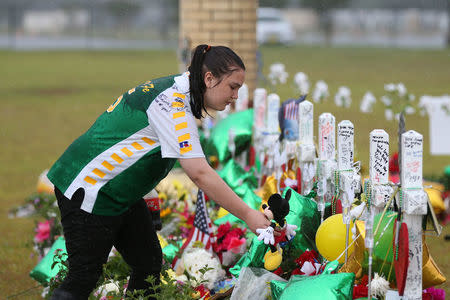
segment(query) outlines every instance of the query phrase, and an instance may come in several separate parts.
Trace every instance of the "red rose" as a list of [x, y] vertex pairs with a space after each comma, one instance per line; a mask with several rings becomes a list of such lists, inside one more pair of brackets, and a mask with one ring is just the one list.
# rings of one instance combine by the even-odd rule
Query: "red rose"
[[217, 239], [219, 239], [226, 235], [230, 230], [231, 228], [231, 224], [228, 222], [224, 223], [226, 224], [221, 224], [218, 228]]
[[291, 273], [291, 277], [293, 275], [303, 275], [303, 273], [304, 272], [300, 271], [300, 268], [298, 268], [294, 269]]
[[361, 279], [359, 285], [366, 286], [368, 285], [368, 276], [366, 273]]
[[356, 299], [364, 297], [368, 297], [368, 287], [364, 285], [355, 285], [353, 289], [353, 299]]
[[273, 273], [279, 276], [281, 276], [282, 272], [283, 274], [283, 269], [282, 271], [281, 267], [277, 268], [274, 272], [273, 270]]
[[304, 262], [308, 261], [314, 264], [314, 262], [318, 262], [318, 255], [316, 251], [312, 250], [307, 250], [294, 261], [301, 267], [302, 266]]

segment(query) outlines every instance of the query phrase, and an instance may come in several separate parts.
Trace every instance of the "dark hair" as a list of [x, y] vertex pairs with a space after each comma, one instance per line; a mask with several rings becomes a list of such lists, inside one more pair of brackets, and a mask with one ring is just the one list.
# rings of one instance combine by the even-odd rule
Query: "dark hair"
[[204, 93], [206, 89], [206, 86], [204, 82], [204, 74], [209, 71], [211, 72], [214, 77], [221, 79], [223, 75], [228, 74], [236, 70], [235, 67], [245, 70], [245, 66], [242, 60], [234, 51], [227, 47], [223, 46], [211, 46], [204, 44], [198, 46], [193, 50], [191, 63], [188, 69], [190, 73], [189, 79], [191, 96], [190, 103], [193, 115], [199, 120], [202, 116], [202, 110], [206, 111], [204, 100]]

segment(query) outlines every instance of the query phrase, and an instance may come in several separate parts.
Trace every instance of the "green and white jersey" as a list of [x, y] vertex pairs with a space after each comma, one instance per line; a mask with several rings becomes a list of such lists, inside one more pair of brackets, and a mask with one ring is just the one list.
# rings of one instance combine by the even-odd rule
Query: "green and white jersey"
[[121, 95], [96, 121], [89, 130], [72, 143], [52, 167], [47, 175], [50, 181], [70, 199], [77, 189], [84, 188], [85, 194], [81, 209], [94, 214], [105, 215], [116, 215], [121, 214], [158, 184], [172, 168], [177, 158], [195, 158], [204, 156], [199, 140], [198, 130], [190, 107], [189, 74], [185, 73], [181, 75], [165, 77], [146, 82]]

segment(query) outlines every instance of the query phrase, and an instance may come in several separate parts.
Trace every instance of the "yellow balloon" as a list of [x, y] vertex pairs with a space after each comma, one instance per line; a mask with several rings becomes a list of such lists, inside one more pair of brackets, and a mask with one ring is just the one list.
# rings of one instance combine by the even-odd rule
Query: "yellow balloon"
[[157, 235], [161, 248], [163, 248], [167, 246], [168, 244], [168, 242], [163, 238], [165, 237], [161, 236], [158, 232]]
[[441, 195], [441, 191], [437, 190], [439, 189], [431, 188], [426, 188], [424, 189], [427, 193], [434, 211], [437, 214], [439, 214], [445, 211], [445, 205]]
[[37, 193], [53, 194], [54, 192], [54, 187], [53, 185], [47, 177], [48, 170], [44, 170], [39, 176], [37, 186]]
[[223, 217], [228, 214], [230, 213], [222, 207], [220, 207], [218, 211], [217, 216], [218, 219]]
[[[346, 226], [343, 222], [342, 214], [336, 214], [331, 216], [324, 220], [317, 230], [315, 239], [317, 248], [320, 254], [325, 258], [330, 261], [336, 260], [345, 250]], [[349, 244], [353, 241], [352, 236], [351, 228], [353, 227], [353, 222], [350, 222], [349, 231]], [[345, 259], [345, 253], [338, 260], [339, 263], [344, 263]], [[348, 257], [353, 251], [353, 244], [348, 250]]]

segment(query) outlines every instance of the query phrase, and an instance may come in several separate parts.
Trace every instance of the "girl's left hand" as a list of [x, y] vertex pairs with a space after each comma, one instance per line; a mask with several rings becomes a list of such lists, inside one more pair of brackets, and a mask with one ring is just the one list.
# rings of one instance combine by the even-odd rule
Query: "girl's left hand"
[[246, 216], [244, 220], [251, 231], [256, 234], [256, 229], [263, 229], [267, 228], [271, 223], [270, 222], [265, 215], [261, 212], [260, 211], [249, 208], [249, 209]]

